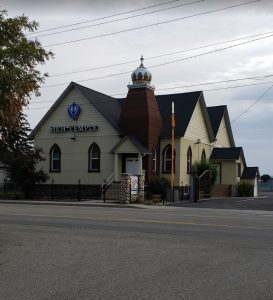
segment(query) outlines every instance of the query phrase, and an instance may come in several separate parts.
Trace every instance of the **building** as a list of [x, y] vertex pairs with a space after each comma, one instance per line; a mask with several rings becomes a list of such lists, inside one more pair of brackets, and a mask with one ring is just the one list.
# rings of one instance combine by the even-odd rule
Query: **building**
[[160, 95], [154, 95], [155, 87], [151, 84], [152, 76], [148, 69], [144, 67], [142, 57], [141, 64], [131, 75], [132, 84], [128, 85], [128, 93], [126, 99], [116, 99], [73, 82], [69, 85], [32, 132], [30, 137], [34, 140], [35, 146], [43, 149], [45, 160], [39, 164], [49, 175], [48, 184], [53, 183], [72, 187], [79, 183], [98, 188], [106, 181], [112, 180], [119, 181], [123, 173], [136, 174], [142, 174], [145, 170], [145, 179], [149, 181], [154, 175], [170, 177], [171, 169], [171, 118], [172, 102], [174, 102], [175, 110], [175, 175], [174, 186], [190, 185], [192, 166], [195, 161], [212, 159], [219, 171], [215, 193], [230, 195], [247, 169], [242, 147], [235, 147], [227, 106], [206, 107], [203, 93], [199, 91], [187, 93]]

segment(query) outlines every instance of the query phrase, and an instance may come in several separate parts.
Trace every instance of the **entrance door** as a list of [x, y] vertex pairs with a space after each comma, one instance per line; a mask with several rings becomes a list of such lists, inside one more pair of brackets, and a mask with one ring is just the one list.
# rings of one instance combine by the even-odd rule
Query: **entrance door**
[[126, 173], [133, 174], [131, 175], [135, 175], [139, 174], [139, 167], [138, 158], [133, 157], [130, 157], [126, 158]]

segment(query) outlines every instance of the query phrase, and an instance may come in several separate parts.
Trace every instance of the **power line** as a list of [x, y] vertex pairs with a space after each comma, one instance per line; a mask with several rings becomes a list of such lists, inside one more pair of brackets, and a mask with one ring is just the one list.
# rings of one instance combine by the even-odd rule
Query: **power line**
[[[225, 90], [237, 88], [246, 87], [263, 85], [268, 84], [272, 84], [273, 82], [265, 82], [261, 83], [257, 83], [240, 85], [226, 87], [211, 89], [201, 90], [204, 92], [208, 92], [218, 90]], [[50, 106], [48, 107], [42, 107], [26, 108], [29, 110], [44, 109], [48, 109], [52, 107]], [[108, 103], [112, 101], [116, 102], [118, 100], [116, 99], [110, 99], [106, 101], [100, 101], [100, 104], [103, 103], [107, 104]], [[42, 102], [45, 103], [54, 103], [57, 101], [45, 101], [47, 102]], [[108, 95], [111, 97], [116, 96], [114, 95]], [[125, 95], [125, 93], [123, 94], [117, 94], [120, 95]], [[172, 89], [178, 88], [180, 87], [175, 87]], [[164, 88], [162, 89], [158, 89], [161, 90], [165, 90]], [[34, 103], [42, 103], [37, 101], [37, 102]], [[88, 106], [88, 104], [85, 105]], [[35, 102], [30, 102], [33, 103]], [[68, 104], [67, 107], [69, 106]], [[273, 76], [272, 74], [271, 76]], [[159, 94], [158, 96], [160, 96]]]
[[[242, 112], [229, 123], [232, 124], [236, 122], [237, 121], [253, 107], [260, 101], [261, 101], [264, 96], [273, 88], [273, 86], [272, 82], [270, 82], [272, 85], [266, 89], [264, 93], [259, 97], [250, 105]], [[226, 127], [228, 126], [225, 126], [221, 128], [218, 131], [216, 136], [218, 135], [219, 131], [221, 131], [228, 128]], [[203, 137], [199, 139], [201, 140], [207, 136], [203, 136]]]
[[[251, 38], [264, 35], [271, 34], [273, 33], [273, 31], [268, 31], [270, 32], [261, 33], [240, 38], [233, 39], [231, 40], [214, 43], [188, 49], [171, 52], [159, 55], [147, 57], [144, 60], [155, 59], [168, 56], [192, 51], [220, 45], [237, 41]], [[139, 60], [133, 60], [129, 61], [113, 64], [102, 66], [85, 69], [77, 71], [66, 72], [64, 73], [55, 74], [48, 76], [51, 78], [56, 77], [73, 74], [91, 71], [108, 68], [118, 66], [125, 65], [137, 62], [139, 62]]]
[[[208, 82], [198, 83], [188, 85], [184, 85], [180, 86], [166, 88], [156, 89], [157, 91], [164, 90], [169, 90], [181, 88], [186, 88], [199, 86], [208, 85], [218, 84], [225, 83], [233, 82], [247, 80], [262, 80], [266, 78], [273, 77], [273, 74], [268, 74], [270, 75], [263, 75], [252, 77], [246, 77], [233, 79], [217, 81], [212, 81]], [[108, 95], [112, 97], [118, 96], [125, 95], [125, 93], [120, 93], [118, 94]], [[51, 103], [55, 101], [53, 101], [43, 101], [43, 103]], [[39, 101], [34, 101], [30, 103], [32, 104], [35, 103], [42, 103]], [[260, 83], [256, 85], [266, 84], [264, 83]]]
[[[157, 65], [153, 65], [148, 68], [152, 69], [151, 68], [159, 67], [171, 64], [180, 62], [198, 57], [204, 56], [210, 54], [233, 48], [250, 43], [267, 38], [272, 37], [273, 35], [273, 34], [271, 34], [264, 37], [259, 38], [244, 42], [239, 43], [234, 45], [231, 45], [226, 47], [220, 48], [206, 52], [205, 52], [191, 56], [180, 59], [158, 64]], [[78, 80], [78, 82], [83, 82], [108, 78], [127, 74], [131, 71], [127, 71], [125, 72], [115, 73], [106, 75], [104, 76], [100, 76], [86, 79]], [[50, 85], [46, 85], [40, 88], [46, 88], [60, 86], [66, 85], [69, 83], [65, 82], [67, 83], [62, 83]]]
[[260, 101], [261, 101], [264, 96], [273, 88], [273, 85], [272, 85], [268, 88], [267, 88], [265, 92], [255, 101], [240, 114], [234, 119], [230, 122], [233, 123], [235, 122], [240, 118], [246, 113], [254, 106]]
[[54, 35], [69, 32], [79, 30], [87, 28], [94, 27], [107, 24], [116, 22], [130, 19], [135, 18], [146, 15], [153, 14], [159, 12], [173, 9], [181, 7], [198, 3], [205, 1], [206, 0], [197, 0], [197, 1], [186, 3], [181, 4], [171, 7], [164, 8], [157, 10], [156, 10], [149, 12], [144, 13], [131, 16], [129, 16], [117, 19], [94, 24], [84, 26], [70, 29], [68, 29], [56, 32], [35, 36], [32, 38], [40, 38], [42, 37]]
[[114, 14], [102, 17], [89, 20], [80, 22], [78, 22], [66, 25], [60, 26], [34, 32], [28, 34], [26, 35], [34, 34], [51, 31], [58, 29], [70, 27], [87, 23], [101, 20], [118, 16], [125, 14], [129, 14], [130, 13], [147, 9], [164, 5], [170, 4], [172, 3], [182, 1], [180, 0], [172, 0], [174, 1], [170, 1], [161, 3], [154, 5], [148, 6], [141, 8], [128, 11]]
[[109, 33], [103, 34], [98, 35], [85, 38], [77, 39], [64, 42], [57, 43], [44, 46], [45, 47], [51, 47], [68, 44], [74, 43], [87, 40], [94, 39], [107, 36], [119, 34], [121, 33], [133, 31], [141, 29], [160, 25], [182, 20], [199, 16], [206, 15], [212, 13], [230, 9], [247, 5], [251, 4], [262, 1], [260, 0], [255, 0], [253, 1], [247, 2], [225, 7], [224, 8], [216, 9], [192, 15], [182, 17], [169, 20], [146, 25], [127, 29]]

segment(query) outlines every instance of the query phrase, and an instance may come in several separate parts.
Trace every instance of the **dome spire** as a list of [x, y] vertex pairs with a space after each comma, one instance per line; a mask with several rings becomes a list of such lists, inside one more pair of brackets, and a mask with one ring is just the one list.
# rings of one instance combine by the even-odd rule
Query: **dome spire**
[[143, 68], [144, 68], [144, 67], [143, 63], [144, 59], [142, 54], [140, 60], [141, 62], [140, 67]]

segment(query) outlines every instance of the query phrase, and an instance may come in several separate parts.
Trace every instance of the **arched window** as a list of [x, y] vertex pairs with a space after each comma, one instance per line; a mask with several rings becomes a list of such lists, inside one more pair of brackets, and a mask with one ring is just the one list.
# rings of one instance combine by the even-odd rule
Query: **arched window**
[[157, 150], [155, 146], [152, 153], [152, 171], [155, 172], [156, 172], [157, 164], [156, 165], [157, 155]]
[[100, 149], [97, 144], [96, 145], [95, 143], [91, 145], [89, 149], [89, 172], [100, 172]]
[[51, 147], [50, 152], [50, 172], [60, 172], [61, 170], [61, 152], [60, 147], [56, 144], [55, 144]]
[[187, 173], [189, 174], [191, 173], [192, 165], [192, 151], [190, 145], [187, 152]]
[[[167, 145], [163, 150], [163, 173], [171, 173], [171, 166], [172, 162], [171, 151], [171, 145]], [[175, 150], [174, 152], [174, 167], [175, 165]]]
[[204, 163], [206, 162], [206, 154], [204, 149], [203, 149], [201, 157], [201, 162]]

